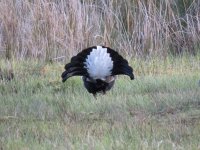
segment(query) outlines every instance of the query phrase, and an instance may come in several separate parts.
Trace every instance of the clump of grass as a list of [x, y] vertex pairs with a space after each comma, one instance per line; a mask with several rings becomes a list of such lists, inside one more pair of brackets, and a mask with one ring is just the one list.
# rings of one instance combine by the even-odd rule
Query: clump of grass
[[[2, 80], [9, 81], [13, 79], [14, 77], [13, 67], [12, 66], [10, 62], [8, 61], [6, 61], [6, 63], [5, 61], [3, 65], [1, 65], [0, 70], [0, 82]], [[4, 61], [0, 62], [3, 63], [3, 62]]]

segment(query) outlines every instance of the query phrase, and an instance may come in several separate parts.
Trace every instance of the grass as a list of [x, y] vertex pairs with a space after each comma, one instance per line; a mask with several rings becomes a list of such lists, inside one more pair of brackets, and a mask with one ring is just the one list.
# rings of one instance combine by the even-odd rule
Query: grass
[[[0, 150], [37, 149], [100, 149], [149, 149], [200, 149], [200, 81], [199, 29], [200, 25], [199, 6], [200, 2], [192, 0], [154, 1], [113, 0], [109, 1], [102, 0], [72, 1], [56, 0], [52, 1], [46, 0], [31, 1], [27, 0], [0, 0], [0, 7], [0, 136]], [[86, 91], [80, 78], [71, 78], [63, 85], [60, 78], [64, 64], [55, 61], [66, 61], [83, 49], [93, 45], [103, 45], [111, 47], [127, 57], [133, 66], [136, 79], [131, 82], [128, 77], [118, 77], [114, 88], [105, 95], [99, 95], [97, 100]], [[14, 79], [8, 82], [14, 73]], [[4, 60], [5, 56], [9, 61]], [[172, 54], [177, 57], [169, 56]]]
[[97, 100], [84, 89], [81, 79], [77, 77], [69, 79], [65, 84], [61, 83], [60, 76], [63, 70], [63, 64], [58, 63], [46, 64], [36, 61], [31, 60], [27, 61], [17, 61], [13, 60], [10, 64], [2, 59], [0, 63], [2, 70], [6, 70], [7, 66], [12, 66], [15, 77], [13, 81], [0, 80], [0, 149], [10, 149], [14, 150], [23, 149], [95, 149], [99, 150], [106, 149], [200, 149], [200, 87], [198, 83], [200, 79], [199, 64], [199, 56], [184, 56], [179, 58], [172, 58], [168, 57], [163, 60], [158, 58], [147, 60], [142, 60], [138, 59], [132, 60], [132, 65], [135, 71], [136, 80], [132, 81], [127, 77], [120, 76], [116, 82], [115, 87], [105, 95], [99, 95]]
[[144, 0], [139, 1], [133, 0], [84, 0], [71, 1], [59, 0], [39, 0], [35, 1], [25, 0], [0, 0], [0, 57], [23, 59], [30, 58], [37, 58], [44, 61], [59, 60], [66, 60], [81, 50], [93, 45], [106, 45], [124, 54], [134, 58], [136, 56], [160, 56], [165, 57], [170, 53], [179, 55], [184, 52], [188, 52], [195, 55], [200, 46], [199, 41], [200, 22], [199, 11], [200, 1], [196, 0], [154, 0], [150, 1]]

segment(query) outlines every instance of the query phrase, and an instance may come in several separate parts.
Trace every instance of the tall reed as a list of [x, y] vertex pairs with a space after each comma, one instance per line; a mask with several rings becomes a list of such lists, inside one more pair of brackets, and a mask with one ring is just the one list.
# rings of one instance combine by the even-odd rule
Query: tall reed
[[184, 52], [188, 52], [194, 54], [199, 50], [200, 34], [200, 1], [196, 0], [150, 0], [152, 1], [143, 0], [139, 1], [135, 0], [32, 0], [0, 0], [0, 55], [10, 59], [14, 57], [18, 59], [31, 58], [38, 58], [45, 61], [68, 59], [84, 48], [94, 45], [107, 45], [121, 52], [127, 57], [140, 56], [144, 57], [149, 56], [155, 56], [166, 57], [169, 53], [178, 54]]

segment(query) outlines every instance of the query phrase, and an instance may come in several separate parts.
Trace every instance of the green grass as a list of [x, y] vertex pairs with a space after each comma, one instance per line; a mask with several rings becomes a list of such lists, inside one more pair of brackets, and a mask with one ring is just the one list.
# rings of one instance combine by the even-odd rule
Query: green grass
[[[127, 149], [199, 149], [200, 145], [200, 87], [198, 83], [200, 79], [200, 71], [199, 56], [195, 57], [168, 58], [164, 60], [152, 59], [147, 61], [137, 59], [132, 61], [132, 65], [135, 71], [136, 80], [132, 81], [127, 77], [119, 76], [113, 89], [105, 95], [100, 95], [96, 99], [86, 91], [80, 78], [78, 77], [72, 78], [63, 84], [60, 78], [64, 65], [59, 63], [50, 64], [46, 65], [37, 61], [11, 61], [15, 76], [15, 79], [11, 81], [0, 80], [0, 149], [10, 149], [14, 150], [23, 149], [79, 149], [92, 149], [101, 150], [118, 149], [122, 150]], [[2, 60], [0, 63], [3, 71], [7, 66], [7, 62]]]

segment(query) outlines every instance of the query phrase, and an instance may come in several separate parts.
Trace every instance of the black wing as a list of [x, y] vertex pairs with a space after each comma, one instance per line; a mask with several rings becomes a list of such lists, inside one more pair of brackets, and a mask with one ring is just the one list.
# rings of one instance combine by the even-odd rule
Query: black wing
[[88, 69], [84, 68], [84, 64], [85, 60], [87, 57], [87, 55], [89, 55], [93, 48], [97, 48], [94, 46], [92, 47], [88, 47], [90, 48], [85, 49], [79, 53], [75, 56], [74, 56], [71, 58], [71, 62], [65, 65], [65, 71], [62, 73], [61, 78], [62, 76], [62, 81], [65, 82], [69, 77], [76, 76], [88, 76], [87, 70]]
[[132, 81], [134, 78], [133, 70], [131, 66], [129, 66], [128, 61], [122, 57], [119, 53], [108, 47], [103, 47], [106, 48], [107, 48], [107, 52], [109, 53], [111, 58], [112, 58], [113, 64], [112, 75], [128, 75], [131, 79]]

